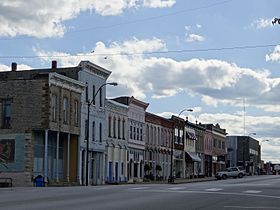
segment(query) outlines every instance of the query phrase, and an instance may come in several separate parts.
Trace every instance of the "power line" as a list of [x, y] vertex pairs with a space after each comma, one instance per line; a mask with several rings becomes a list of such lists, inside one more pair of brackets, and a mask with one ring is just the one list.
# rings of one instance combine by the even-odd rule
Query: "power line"
[[169, 54], [176, 53], [174, 54], [181, 53], [190, 53], [203, 52], [218, 51], [237, 50], [254, 49], [261, 48], [274, 47], [280, 44], [267, 44], [265, 45], [257, 45], [237, 46], [230, 47], [212, 48], [208, 48], [192, 49], [172, 50], [158, 51], [146, 52], [136, 53], [138, 52], [124, 53], [90, 53], [86, 54], [70, 55], [38, 55], [22, 56], [16, 55], [0, 56], [0, 59], [25, 59], [44, 58], [59, 58], [76, 57], [80, 57], [101, 56], [107, 57], [114, 56], [127, 56], [146, 55], [165, 54]]
[[[91, 31], [103, 29], [107, 29], [116, 27], [124, 25], [128, 25], [137, 23], [149, 21], [158, 19], [162, 18], [167, 17], [178, 15], [184, 13], [193, 12], [198, 10], [207, 9], [213, 7], [233, 1], [231, 0], [224, 0], [226, 1], [215, 2], [217, 3], [210, 4], [203, 6], [189, 9], [179, 10], [175, 12], [161, 15], [149, 17], [146, 18], [129, 21], [113, 24], [109, 25], [92, 27], [81, 29], [70, 31], [69, 31], [65, 33], [66, 35], [69, 34], [78, 33], [87, 31]], [[27, 39], [31, 39], [35, 37], [16, 37], [14, 38], [0, 38], [0, 41], [19, 40]]]

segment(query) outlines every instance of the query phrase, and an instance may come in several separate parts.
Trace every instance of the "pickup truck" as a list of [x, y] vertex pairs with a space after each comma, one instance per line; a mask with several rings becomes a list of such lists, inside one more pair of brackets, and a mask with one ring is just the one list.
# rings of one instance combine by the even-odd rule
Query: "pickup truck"
[[218, 172], [217, 173], [215, 177], [218, 179], [227, 179], [229, 177], [237, 178], [241, 178], [246, 175], [245, 171], [241, 170], [237, 167], [230, 167], [229, 169], [228, 167], [226, 171], [222, 171]]

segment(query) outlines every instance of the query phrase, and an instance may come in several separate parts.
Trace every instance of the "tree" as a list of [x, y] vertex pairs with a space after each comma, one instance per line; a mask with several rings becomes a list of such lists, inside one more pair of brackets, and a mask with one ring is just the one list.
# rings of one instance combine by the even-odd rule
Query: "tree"
[[145, 164], [144, 167], [145, 175], [147, 175], [147, 172], [151, 171], [152, 167], [148, 164]]

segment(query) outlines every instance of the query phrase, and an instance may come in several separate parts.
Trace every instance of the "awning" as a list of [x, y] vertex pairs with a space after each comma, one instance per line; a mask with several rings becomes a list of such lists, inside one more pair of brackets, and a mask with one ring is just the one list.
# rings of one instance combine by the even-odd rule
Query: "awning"
[[187, 156], [193, 160], [191, 161], [197, 162], [201, 162], [201, 158], [194, 152], [186, 152], [186, 156]]

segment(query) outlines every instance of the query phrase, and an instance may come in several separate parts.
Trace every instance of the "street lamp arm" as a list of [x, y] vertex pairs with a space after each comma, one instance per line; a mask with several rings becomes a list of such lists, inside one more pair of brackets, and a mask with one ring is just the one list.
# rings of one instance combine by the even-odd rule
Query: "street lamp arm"
[[179, 118], [181, 114], [186, 111], [191, 112], [193, 112], [193, 109], [187, 108], [185, 109], [183, 109], [179, 114], [178, 116]]
[[91, 105], [94, 101], [97, 95], [100, 91], [102, 88], [103, 87], [107, 85], [117, 86], [119, 84], [115, 82], [110, 82], [112, 83], [105, 83], [100, 86], [94, 95], [91, 101], [89, 102], [88, 100], [89, 105]]

